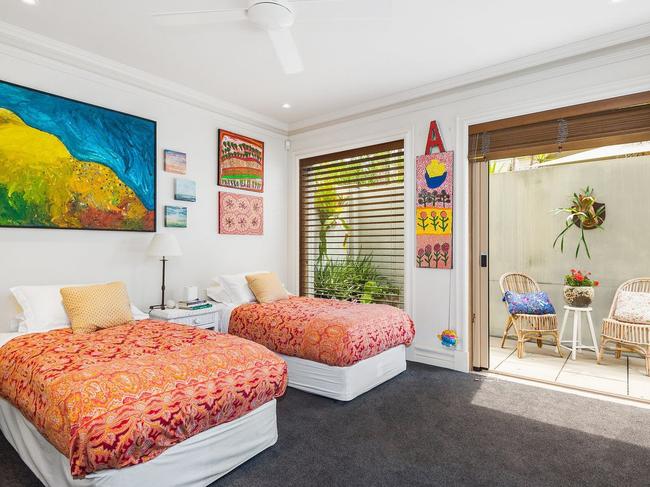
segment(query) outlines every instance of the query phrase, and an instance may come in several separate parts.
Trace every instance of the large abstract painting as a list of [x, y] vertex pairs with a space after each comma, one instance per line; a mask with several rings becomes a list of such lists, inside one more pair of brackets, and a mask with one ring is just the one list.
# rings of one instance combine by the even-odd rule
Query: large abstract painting
[[219, 192], [219, 233], [223, 234], [238, 235], [263, 235], [263, 198], [261, 197], [236, 194], [225, 192]]
[[453, 202], [453, 170], [454, 152], [445, 152], [420, 156], [416, 160], [416, 189], [417, 193], [416, 214], [416, 265], [420, 268], [451, 269], [453, 262], [452, 258]]
[[21, 227], [139, 231], [156, 231], [156, 122], [5, 82], [0, 82], [0, 226]]
[[260, 141], [233, 133], [219, 128], [218, 135], [218, 184], [222, 186], [251, 191], [262, 192], [264, 185], [264, 143]]

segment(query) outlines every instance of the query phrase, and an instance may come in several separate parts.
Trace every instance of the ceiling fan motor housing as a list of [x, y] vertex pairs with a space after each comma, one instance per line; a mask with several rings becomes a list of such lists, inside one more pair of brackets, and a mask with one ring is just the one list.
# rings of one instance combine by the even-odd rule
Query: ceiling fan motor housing
[[286, 29], [292, 26], [295, 19], [295, 15], [288, 2], [281, 0], [252, 0], [249, 4], [247, 11], [247, 16], [250, 21], [262, 28], [268, 30]]

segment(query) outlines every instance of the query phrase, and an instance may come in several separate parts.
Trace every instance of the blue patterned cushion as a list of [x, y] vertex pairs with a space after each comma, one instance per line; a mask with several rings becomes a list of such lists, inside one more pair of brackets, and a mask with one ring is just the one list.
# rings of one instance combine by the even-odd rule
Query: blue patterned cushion
[[534, 315], [555, 314], [555, 310], [549, 299], [547, 293], [542, 291], [538, 292], [522, 293], [517, 293], [510, 291], [506, 291], [503, 300], [507, 303], [509, 312], [511, 314], [529, 314]]

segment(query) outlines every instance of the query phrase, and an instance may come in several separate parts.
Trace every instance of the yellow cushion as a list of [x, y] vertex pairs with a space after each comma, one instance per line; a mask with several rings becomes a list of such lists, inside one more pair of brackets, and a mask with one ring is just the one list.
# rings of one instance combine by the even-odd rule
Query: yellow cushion
[[268, 303], [288, 298], [288, 294], [278, 277], [275, 273], [263, 273], [259, 274], [246, 275], [246, 279], [251, 290], [259, 303]]
[[73, 333], [90, 333], [97, 330], [122, 325], [134, 321], [130, 306], [130, 302], [125, 284], [120, 281], [106, 284], [64, 288], [60, 290], [65, 310], [70, 320]]

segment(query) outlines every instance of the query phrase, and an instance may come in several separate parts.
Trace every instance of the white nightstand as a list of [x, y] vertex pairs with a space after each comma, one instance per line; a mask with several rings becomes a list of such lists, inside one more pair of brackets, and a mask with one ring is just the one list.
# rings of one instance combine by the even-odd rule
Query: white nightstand
[[212, 330], [219, 331], [219, 310], [215, 305], [211, 308], [207, 308], [198, 310], [170, 309], [168, 308], [164, 310], [156, 309], [150, 311], [149, 316], [153, 319], [183, 324]]

